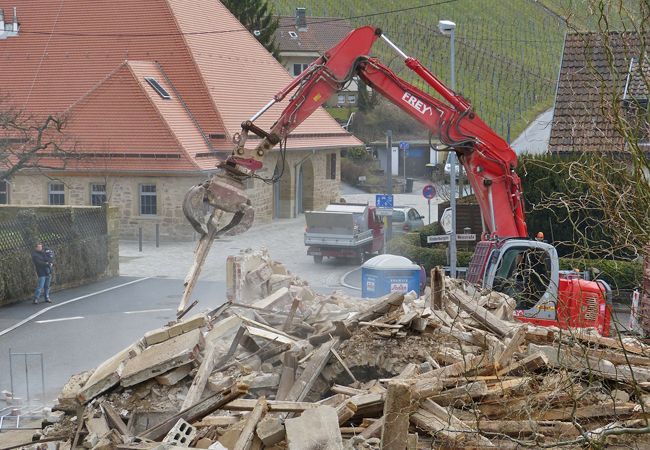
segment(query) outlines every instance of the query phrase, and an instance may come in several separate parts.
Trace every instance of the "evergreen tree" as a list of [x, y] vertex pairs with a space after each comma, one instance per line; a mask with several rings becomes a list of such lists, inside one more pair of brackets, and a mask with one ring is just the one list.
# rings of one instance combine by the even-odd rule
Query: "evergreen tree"
[[265, 0], [220, 0], [256, 38], [277, 60], [280, 60], [279, 54], [279, 50], [276, 45], [274, 35], [279, 25], [279, 21], [278, 17], [274, 17], [272, 6]]

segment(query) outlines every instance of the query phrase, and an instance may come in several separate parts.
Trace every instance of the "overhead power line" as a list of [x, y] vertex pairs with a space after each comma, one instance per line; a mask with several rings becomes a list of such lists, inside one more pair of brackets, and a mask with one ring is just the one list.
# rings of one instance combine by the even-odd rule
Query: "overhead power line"
[[[236, 29], [222, 30], [211, 30], [188, 32], [141, 33], [97, 33], [75, 32], [27, 31], [21, 30], [21, 33], [26, 34], [63, 36], [80, 37], [155, 37], [178, 36], [190, 36], [213, 35], [243, 32], [249, 33], [249, 29], [241, 28]], [[457, 2], [461, 0], [443, 0], [422, 5], [401, 8], [372, 13], [350, 16], [342, 18], [329, 18], [310, 22], [311, 24], [332, 23], [349, 20], [359, 19], [391, 14], [415, 10]], [[293, 28], [293, 25], [279, 26], [279, 28]]]

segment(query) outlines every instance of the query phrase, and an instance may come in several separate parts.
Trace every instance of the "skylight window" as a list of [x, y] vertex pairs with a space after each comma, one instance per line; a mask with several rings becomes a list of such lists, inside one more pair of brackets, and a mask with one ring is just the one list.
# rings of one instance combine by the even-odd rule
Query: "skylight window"
[[288, 31], [289, 36], [293, 39], [297, 39], [298, 37], [297, 33], [293, 31]]
[[171, 99], [171, 97], [167, 90], [163, 88], [155, 78], [150, 77], [146, 77], [144, 78], [153, 89], [159, 94], [162, 99], [167, 100]]

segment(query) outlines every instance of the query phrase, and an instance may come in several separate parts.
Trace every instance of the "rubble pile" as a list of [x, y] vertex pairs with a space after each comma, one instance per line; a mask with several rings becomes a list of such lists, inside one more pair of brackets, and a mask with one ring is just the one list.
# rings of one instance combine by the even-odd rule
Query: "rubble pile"
[[151, 331], [92, 371], [73, 376], [64, 388], [36, 443], [59, 442], [59, 449], [82, 447], [99, 450], [170, 449], [176, 448], [312, 450], [323, 449], [510, 448], [562, 445], [578, 447], [595, 442], [611, 444], [650, 441], [646, 419], [650, 403], [650, 349], [634, 339], [605, 338], [586, 330], [570, 331], [527, 325], [513, 320], [514, 300], [499, 293], [479, 290], [463, 281], [445, 279], [438, 270], [424, 295], [396, 293], [376, 300], [350, 298], [339, 293], [320, 295], [263, 252], [248, 252], [229, 259], [229, 302], [213, 311], [194, 315]]

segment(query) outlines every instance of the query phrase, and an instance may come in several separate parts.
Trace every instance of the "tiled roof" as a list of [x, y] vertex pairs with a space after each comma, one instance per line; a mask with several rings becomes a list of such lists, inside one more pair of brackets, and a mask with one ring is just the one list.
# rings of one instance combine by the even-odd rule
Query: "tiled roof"
[[[604, 42], [604, 36], [597, 33], [569, 33], [566, 37], [563, 58], [559, 76], [554, 115], [549, 145], [550, 152], [625, 151], [625, 141], [614, 129], [607, 115], [611, 113], [612, 98], [615, 93], [622, 100], [632, 58], [639, 58], [639, 40], [637, 34], [625, 32], [613, 32], [606, 35], [607, 43]], [[612, 57], [611, 64], [606, 50], [608, 46], [611, 50]]]
[[[240, 130], [240, 123], [262, 107], [279, 90], [292, 80], [285, 70], [229, 12], [218, 0], [114, 0], [110, 1], [84, 0], [65, 2], [58, 0], [0, 0], [0, 8], [10, 11], [16, 5], [21, 27], [18, 36], [0, 41], [0, 94], [7, 94], [16, 106], [36, 115], [64, 112], [73, 106], [78, 116], [69, 122], [79, 134], [82, 121], [99, 124], [98, 104], [105, 104], [109, 111], [120, 111], [132, 120], [121, 120], [117, 112], [104, 118], [123, 127], [121, 134], [113, 128], [113, 138], [102, 142], [111, 149], [123, 143], [125, 151], [159, 144], [162, 133], [176, 141], [177, 149], [190, 156], [209, 152], [199, 130], [210, 136], [213, 147], [218, 150], [230, 150], [231, 135]], [[298, 134], [330, 133], [335, 146], [360, 145], [359, 141], [346, 132], [323, 110], [319, 110], [294, 132]], [[156, 72], [172, 94], [172, 102], [160, 102], [143, 79], [143, 73]], [[134, 110], [146, 110], [155, 114], [158, 121], [150, 125], [136, 119]], [[280, 112], [276, 107], [259, 121], [259, 125], [268, 129]], [[110, 77], [127, 77], [127, 68], [136, 82], [113, 86]], [[211, 157], [187, 161], [195, 167], [212, 167], [215, 163]], [[109, 134], [107, 128], [102, 135], [91, 136], [90, 131], [83, 136], [94, 145]], [[323, 142], [319, 139], [307, 139], [307, 148], [322, 148]], [[166, 140], [160, 151], [170, 151], [171, 140]], [[102, 97], [109, 88], [115, 90], [112, 99]], [[92, 111], [95, 116], [81, 118], [82, 111]], [[134, 95], [136, 88], [147, 95]], [[115, 72], [127, 60], [131, 62]]]
[[[298, 30], [295, 25], [297, 20], [292, 16], [280, 16], [278, 29], [275, 34], [276, 43], [281, 52], [317, 52], [321, 54], [335, 45], [355, 28], [346, 20], [324, 17], [307, 17], [307, 26], [306, 30]], [[295, 33], [298, 37], [292, 37], [289, 32]]]
[[650, 61], [646, 53], [646, 55], [640, 63], [639, 58], [633, 59], [631, 64], [628, 84], [627, 89], [628, 96], [637, 99], [648, 99], [650, 91], [649, 92], [650, 78]]

